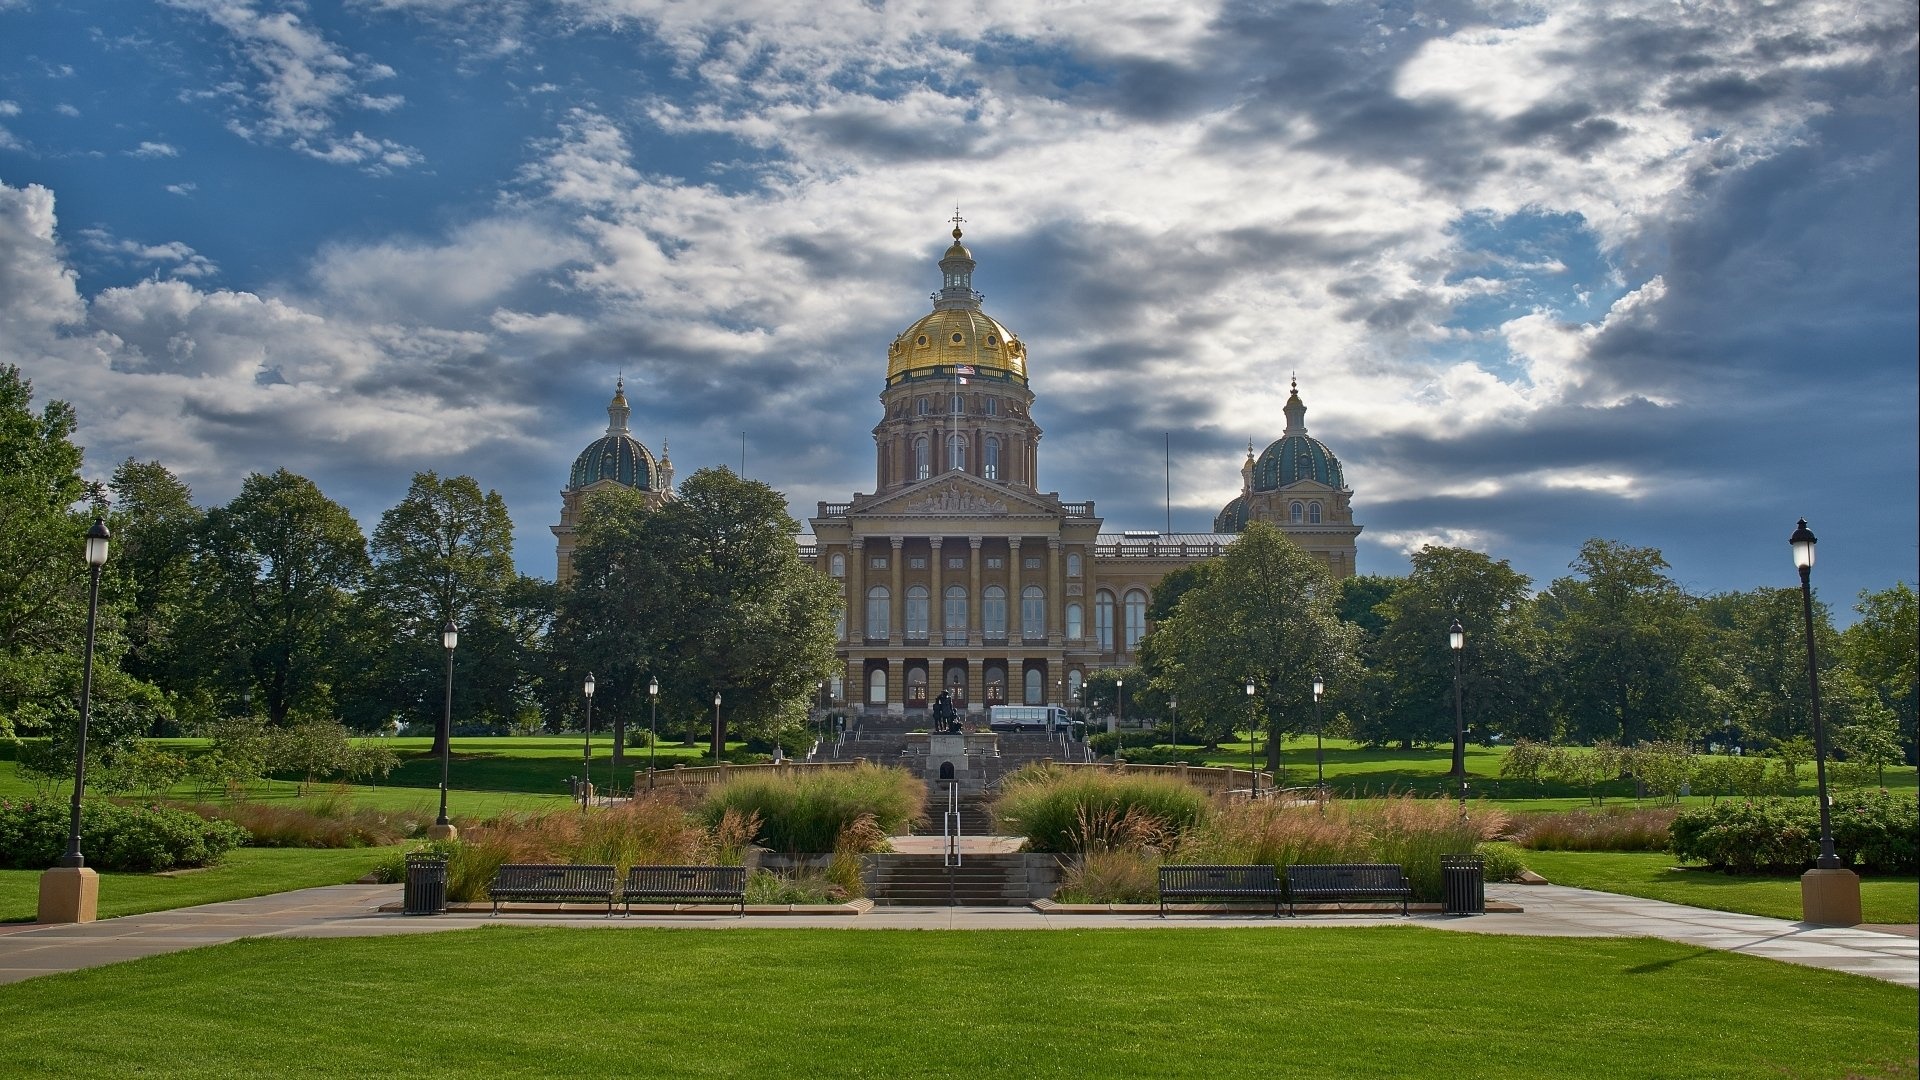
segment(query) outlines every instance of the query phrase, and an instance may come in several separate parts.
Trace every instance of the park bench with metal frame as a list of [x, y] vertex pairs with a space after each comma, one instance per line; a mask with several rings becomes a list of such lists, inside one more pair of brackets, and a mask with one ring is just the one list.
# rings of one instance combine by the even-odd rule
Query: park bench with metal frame
[[1165, 918], [1168, 900], [1250, 900], [1271, 901], [1277, 917], [1284, 892], [1272, 865], [1162, 865], [1159, 869], [1158, 889], [1161, 917]]
[[740, 915], [744, 916], [744, 899], [747, 875], [744, 866], [635, 865], [629, 869], [622, 898], [629, 916], [633, 903], [645, 901], [685, 901], [728, 900], [737, 903]]
[[1402, 866], [1395, 864], [1300, 864], [1286, 866], [1286, 888], [1289, 915], [1293, 915], [1296, 903], [1334, 902], [1371, 899], [1399, 899], [1403, 906], [1402, 915], [1408, 914], [1412, 891], [1406, 880]]
[[617, 881], [616, 867], [610, 865], [578, 864], [502, 864], [487, 888], [493, 906], [493, 915], [498, 916], [501, 902], [511, 900], [600, 900], [606, 903], [608, 917], [613, 913]]

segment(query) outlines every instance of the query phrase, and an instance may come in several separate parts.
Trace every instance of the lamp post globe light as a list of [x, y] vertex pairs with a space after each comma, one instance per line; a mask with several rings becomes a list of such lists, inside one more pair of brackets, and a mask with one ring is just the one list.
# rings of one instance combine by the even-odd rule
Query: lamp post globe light
[[1324, 806], [1326, 791], [1324, 775], [1323, 725], [1322, 721], [1321, 704], [1325, 686], [1324, 679], [1317, 673], [1312, 676], [1311, 686], [1314, 705], [1316, 736], [1316, 768], [1317, 780], [1316, 784], [1317, 800]]
[[722, 727], [721, 714], [722, 696], [720, 692], [716, 691], [713, 697], [714, 714], [713, 729], [713, 752], [716, 765], [722, 762], [724, 755], [724, 732]]
[[1257, 766], [1255, 755], [1255, 739], [1257, 731], [1257, 718], [1255, 708], [1255, 700], [1256, 688], [1253, 680], [1250, 676], [1246, 681], [1244, 689], [1249, 705], [1249, 745], [1250, 799], [1258, 797]]
[[1807, 658], [1810, 715], [1815, 739], [1817, 797], [1821, 834], [1816, 867], [1802, 876], [1803, 919], [1810, 923], [1851, 926], [1859, 923], [1862, 917], [1858, 876], [1839, 861], [1834, 844], [1825, 767], [1827, 748], [1821, 709], [1811, 597], [1810, 574], [1814, 563], [1817, 540], [1803, 517], [1790, 537], [1793, 560], [1800, 579]]
[[592, 714], [593, 700], [596, 688], [596, 679], [590, 671], [585, 677], [583, 684], [583, 691], [585, 698], [585, 710], [583, 752], [583, 766], [580, 791], [580, 796], [583, 813], [587, 810], [591, 797], [591, 772], [590, 768], [591, 748]]
[[[1116, 677], [1116, 732], [1124, 722], [1124, 680]], [[1116, 740], [1116, 748], [1115, 755], [1117, 759], [1122, 744], [1121, 740]]]
[[653, 789], [656, 765], [657, 729], [657, 703], [659, 692], [659, 683], [657, 677], [650, 677], [648, 687], [650, 711], [648, 787]]
[[1451, 775], [1455, 783], [1463, 812], [1467, 793], [1467, 784], [1464, 760], [1465, 751], [1461, 680], [1461, 664], [1465, 641], [1465, 634], [1459, 621], [1456, 617], [1448, 631], [1448, 643], [1453, 655], [1453, 689], [1455, 718]]
[[441, 775], [439, 787], [439, 808], [435, 823], [427, 829], [427, 838], [432, 841], [449, 841], [457, 838], [457, 830], [448, 819], [447, 806], [450, 766], [451, 710], [453, 678], [453, 660], [458, 641], [458, 627], [449, 617], [440, 629], [445, 659], [443, 710], [438, 736], [441, 749]]
[[67, 849], [57, 865], [44, 872], [39, 881], [37, 921], [44, 923], [87, 923], [97, 919], [98, 893], [98, 874], [86, 865], [80, 846], [81, 814], [86, 774], [86, 750], [90, 711], [91, 678], [96, 637], [98, 589], [102, 570], [108, 559], [111, 535], [103, 519], [97, 516], [85, 535], [83, 552], [89, 573], [89, 599], [84, 646], [74, 788], [71, 801], [70, 830]]

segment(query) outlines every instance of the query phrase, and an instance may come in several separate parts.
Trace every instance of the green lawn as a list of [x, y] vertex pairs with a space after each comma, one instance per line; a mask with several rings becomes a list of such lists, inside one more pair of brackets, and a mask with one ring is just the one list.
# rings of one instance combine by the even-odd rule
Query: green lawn
[[[564, 804], [572, 800], [564, 788], [555, 794], [535, 794], [510, 791], [462, 790], [457, 773], [449, 790], [449, 814], [454, 817], [487, 817], [505, 810], [536, 809]], [[398, 810], [426, 806], [437, 808], [437, 765], [433, 785], [428, 788], [381, 785], [352, 785], [318, 784], [309, 790], [314, 794], [338, 791], [350, 795], [355, 802], [386, 809]], [[244, 798], [261, 801], [298, 800], [301, 796], [295, 782], [268, 780], [247, 786]], [[36, 786], [18, 775], [16, 762], [0, 760], [0, 797], [21, 798], [36, 795]], [[209, 793], [193, 784], [181, 784], [163, 793], [164, 797], [192, 801], [219, 801], [225, 798], [224, 793]], [[70, 797], [70, 787], [62, 786], [55, 796], [62, 800]], [[97, 789], [90, 785], [88, 790], [90, 799]], [[132, 793], [145, 798], [148, 793]]]
[[[219, 866], [164, 875], [121, 873], [101, 873], [99, 913], [102, 918], [143, 913], [354, 881], [391, 853], [392, 848], [324, 849], [244, 849], [233, 850]], [[33, 921], [37, 908], [39, 871], [0, 870], [0, 922]]]
[[[1736, 876], [1718, 873], [1699, 867], [1681, 867], [1673, 854], [1661, 853], [1522, 851], [1526, 865], [1555, 884], [1593, 889], [1719, 910], [1798, 920], [1802, 914], [1799, 878], [1793, 877]], [[1863, 921], [1875, 923], [1920, 923], [1920, 878], [1907, 876], [1862, 878]]]
[[1914, 1076], [1914, 992], [1877, 981], [1651, 940], [1515, 938], [1404, 928], [1375, 929], [1136, 931], [1038, 931], [596, 930], [505, 928], [366, 939], [246, 941], [0, 987], [0, 1059], [20, 1075], [130, 1074], [407, 1076], [558, 1075], [909, 1077], [1599, 1077]]

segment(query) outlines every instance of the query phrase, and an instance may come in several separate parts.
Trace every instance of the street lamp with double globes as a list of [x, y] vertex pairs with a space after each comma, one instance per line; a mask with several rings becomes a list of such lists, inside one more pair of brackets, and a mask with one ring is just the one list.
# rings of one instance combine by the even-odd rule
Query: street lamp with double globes
[[591, 796], [591, 772], [590, 768], [591, 750], [592, 710], [596, 684], [595, 676], [590, 672], [585, 676], [583, 687], [585, 698], [585, 712], [583, 750], [583, 766], [580, 791], [581, 803], [583, 814], [588, 808]]
[[1316, 740], [1317, 801], [1324, 807], [1326, 792], [1324, 777], [1323, 729], [1321, 705], [1325, 687], [1324, 681], [1318, 673], [1312, 676], [1311, 686], [1314, 705]]
[[1816, 867], [1802, 876], [1803, 917], [1807, 922], [1834, 925], [1857, 925], [1862, 919], [1858, 876], [1843, 866], [1836, 853], [1830, 818], [1830, 806], [1824, 763], [1827, 752], [1820, 702], [1810, 581], [1817, 540], [1805, 519], [1800, 519], [1789, 541], [1801, 586], [1810, 698], [1809, 703], [1815, 742], [1817, 796], [1821, 834]]
[[650, 707], [649, 756], [648, 786], [651, 791], [654, 785], [656, 762], [657, 732], [657, 701], [659, 693], [659, 683], [657, 677], [650, 677], [648, 687]]
[[103, 519], [97, 516], [84, 539], [84, 557], [89, 569], [89, 603], [84, 644], [79, 723], [77, 731], [75, 780], [71, 803], [69, 846], [57, 865], [44, 872], [39, 883], [37, 920], [43, 922], [82, 923], [96, 921], [98, 901], [98, 875], [86, 865], [81, 849], [81, 816], [86, 774], [86, 751], [90, 712], [90, 693], [96, 634], [99, 581], [108, 558], [111, 535]]
[[427, 831], [428, 840], [449, 841], [457, 838], [457, 831], [448, 818], [447, 806], [450, 766], [451, 709], [454, 655], [458, 642], [458, 628], [450, 617], [443, 622], [441, 630], [442, 643], [445, 656], [445, 672], [442, 716], [438, 737], [441, 749], [442, 772], [439, 788], [439, 808], [435, 823]]
[[1457, 617], [1449, 628], [1448, 641], [1454, 658], [1453, 679], [1455, 718], [1451, 776], [1455, 782], [1463, 812], [1467, 793], [1467, 785], [1464, 761], [1464, 734], [1461, 681], [1461, 663], [1465, 640], [1463, 629]]
[[1257, 719], [1255, 707], [1256, 686], [1250, 676], [1245, 683], [1245, 692], [1249, 705], [1249, 745], [1250, 799], [1258, 797], [1257, 766], [1255, 755], [1255, 738], [1257, 730]]

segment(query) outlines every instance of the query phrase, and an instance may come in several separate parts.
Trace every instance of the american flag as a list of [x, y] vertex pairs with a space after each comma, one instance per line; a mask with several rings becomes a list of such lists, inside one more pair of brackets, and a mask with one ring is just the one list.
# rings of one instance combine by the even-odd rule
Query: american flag
[[960, 365], [955, 368], [956, 375], [969, 376], [974, 375], [976, 372], [974, 367], [970, 365]]

